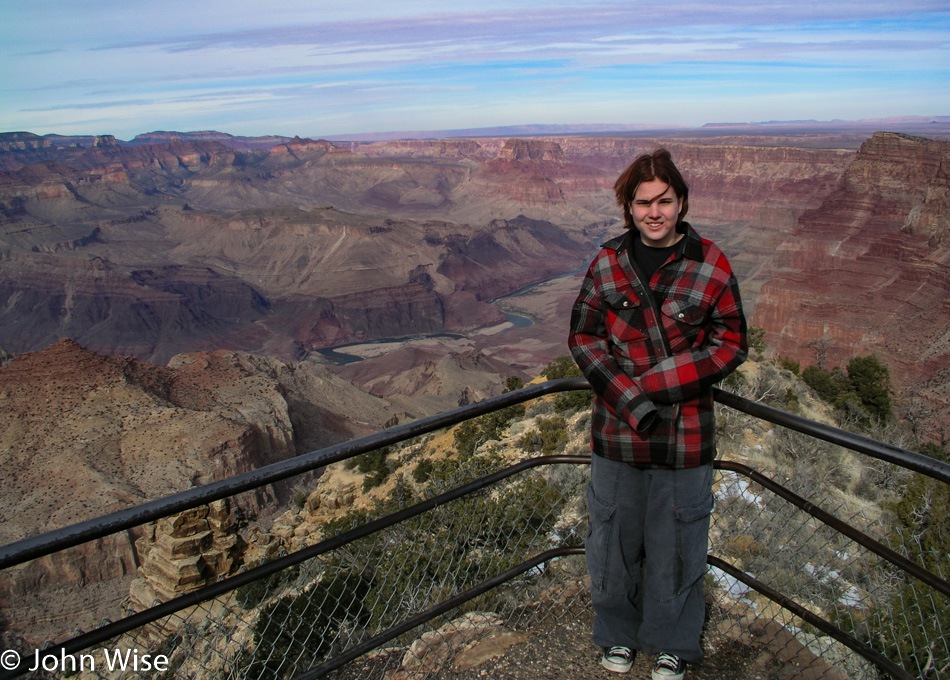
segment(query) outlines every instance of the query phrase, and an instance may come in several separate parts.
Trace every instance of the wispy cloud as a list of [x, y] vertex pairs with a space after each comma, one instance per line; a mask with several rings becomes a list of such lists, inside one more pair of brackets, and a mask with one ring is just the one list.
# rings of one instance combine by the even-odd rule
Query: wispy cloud
[[[945, 1], [811, 3], [740, 0], [720, 2], [536, 2], [487, 0], [475, 11], [424, 1], [339, 3], [285, 0], [254, 8], [221, 0], [130, 3], [116, 0], [27, 2], [12, 0], [0, 25], [0, 129], [32, 129], [38, 132], [111, 132], [127, 136], [152, 129], [219, 127], [235, 133], [332, 134], [390, 129], [446, 128], [528, 123], [665, 122], [688, 124], [735, 119], [880, 117], [907, 114], [950, 113], [950, 12]], [[106, 124], [104, 129], [63, 128]]]

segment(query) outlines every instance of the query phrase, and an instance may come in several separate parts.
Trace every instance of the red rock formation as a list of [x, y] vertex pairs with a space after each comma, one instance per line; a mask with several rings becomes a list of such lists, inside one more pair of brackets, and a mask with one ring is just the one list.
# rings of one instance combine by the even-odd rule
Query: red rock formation
[[566, 161], [566, 156], [558, 143], [552, 141], [517, 138], [508, 140], [498, 153], [497, 159], [507, 161], [545, 161], [559, 163]]
[[499, 151], [496, 158], [484, 164], [475, 180], [494, 185], [494, 191], [514, 201], [522, 211], [543, 207], [566, 206], [570, 201], [597, 196], [600, 202], [614, 181], [599, 168], [571, 162], [557, 141], [542, 139], [509, 139]]
[[483, 146], [479, 140], [469, 139], [446, 139], [430, 140], [415, 139], [411, 140], [399, 140], [375, 143], [351, 143], [346, 147], [351, 151], [368, 157], [393, 156], [406, 158], [421, 157], [427, 158], [436, 157], [465, 158], [476, 158], [482, 156], [489, 158], [493, 156], [495, 152], [490, 148]]
[[947, 382], [939, 377], [950, 363], [950, 207], [950, 143], [879, 132], [864, 144], [835, 191], [819, 207], [803, 214], [791, 236], [780, 245], [770, 266], [771, 276], [756, 303], [753, 321], [768, 330], [767, 340], [779, 354], [796, 358], [807, 364], [814, 363], [813, 343], [824, 343], [830, 365], [841, 365], [854, 355], [875, 353], [889, 365], [898, 387], [932, 390]]
[[694, 220], [710, 220], [722, 222], [747, 221], [763, 222], [764, 209], [776, 213], [782, 208], [792, 220], [786, 219], [784, 224], [789, 224], [805, 210], [818, 206], [821, 201], [839, 182], [842, 174], [854, 157], [850, 150], [753, 147], [669, 144], [668, 148], [690, 181], [690, 211]]

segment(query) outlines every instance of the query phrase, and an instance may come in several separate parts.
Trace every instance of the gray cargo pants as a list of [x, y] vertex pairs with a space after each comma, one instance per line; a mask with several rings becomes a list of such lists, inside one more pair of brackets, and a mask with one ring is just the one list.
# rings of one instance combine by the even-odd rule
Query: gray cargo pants
[[626, 646], [647, 654], [672, 653], [690, 662], [700, 661], [703, 655], [699, 640], [705, 613], [703, 579], [706, 569], [709, 520], [713, 505], [711, 464], [684, 470], [647, 470], [592, 455], [591, 481], [587, 491], [589, 526], [586, 542], [586, 557], [591, 578], [591, 597], [594, 610], [593, 640], [599, 647]]

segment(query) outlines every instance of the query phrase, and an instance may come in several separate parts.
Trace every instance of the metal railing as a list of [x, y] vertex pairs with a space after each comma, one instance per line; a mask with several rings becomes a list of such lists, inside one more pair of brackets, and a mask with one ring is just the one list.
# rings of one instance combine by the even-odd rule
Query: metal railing
[[[551, 381], [365, 437], [0, 548], [0, 568], [9, 568], [121, 531], [166, 518], [189, 516], [195, 533], [205, 531], [200, 508], [242, 492], [401, 443], [404, 469], [394, 471], [384, 500], [313, 526], [306, 523], [309, 504], [298, 516], [302, 536], [287, 536], [282, 554], [223, 579], [48, 647], [37, 656], [28, 645], [20, 645], [21, 664], [0, 671], [0, 678], [21, 676], [36, 658], [50, 659], [45, 670], [60, 672], [67, 661], [86, 677], [118, 678], [117, 662], [150, 664], [143, 675], [159, 670], [164, 678], [385, 677], [434, 677], [465, 648], [502, 630], [532, 630], [542, 622], [587, 613], [583, 541], [586, 525], [583, 497], [588, 457], [581, 455], [538, 456], [510, 464], [490, 444], [437, 463], [420, 454], [436, 431], [554, 393], [589, 388], [581, 378]], [[945, 677], [950, 672], [946, 625], [937, 613], [946, 610], [950, 589], [938, 560], [928, 560], [878, 512], [821, 488], [804, 495], [736, 461], [717, 461], [717, 507], [712, 520], [707, 634], [762, 650], [758, 664], [810, 664], [813, 677]], [[937, 484], [950, 484], [950, 465], [717, 390], [717, 402], [749, 416], [926, 476]]]

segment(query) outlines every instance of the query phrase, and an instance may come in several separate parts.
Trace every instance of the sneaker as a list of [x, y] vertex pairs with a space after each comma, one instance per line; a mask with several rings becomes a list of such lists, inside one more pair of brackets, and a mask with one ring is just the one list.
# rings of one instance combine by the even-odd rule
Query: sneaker
[[608, 648], [604, 646], [601, 664], [607, 670], [618, 673], [628, 673], [631, 669], [636, 655], [636, 651], [624, 646], [614, 646]]
[[652, 672], [652, 680], [682, 680], [685, 674], [686, 668], [686, 662], [673, 654], [663, 653], [659, 655]]

